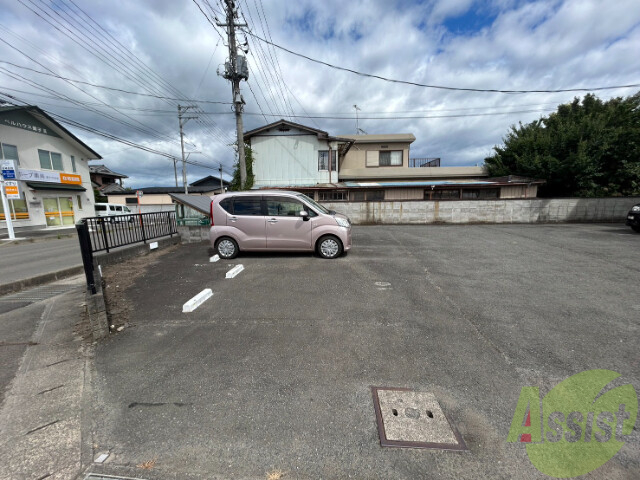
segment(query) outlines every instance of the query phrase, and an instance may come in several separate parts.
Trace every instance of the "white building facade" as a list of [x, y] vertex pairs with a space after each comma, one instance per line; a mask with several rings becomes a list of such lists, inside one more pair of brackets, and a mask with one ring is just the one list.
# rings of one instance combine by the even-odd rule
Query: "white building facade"
[[[38, 107], [32, 106], [21, 107], [4, 106], [0, 108], [0, 160], [5, 168], [13, 164], [18, 187], [17, 198], [8, 199], [10, 213], [15, 229], [51, 228], [74, 225], [81, 218], [95, 216], [94, 195], [91, 183], [88, 163], [89, 159], [101, 159], [99, 155]], [[5, 210], [0, 204], [0, 228], [6, 228]]]
[[243, 138], [250, 144], [254, 160], [253, 171], [255, 179], [254, 188], [272, 187], [313, 186], [319, 184], [338, 183], [338, 150], [340, 146], [338, 138], [329, 136], [327, 132], [286, 121], [279, 121], [245, 133]]

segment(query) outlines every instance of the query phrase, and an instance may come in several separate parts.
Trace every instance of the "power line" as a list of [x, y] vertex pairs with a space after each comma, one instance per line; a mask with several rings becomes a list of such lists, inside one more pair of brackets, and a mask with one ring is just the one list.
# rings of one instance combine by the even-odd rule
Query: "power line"
[[147, 94], [139, 92], [135, 92], [118, 88], [95, 84], [93, 83], [81, 80], [68, 78], [54, 73], [45, 72], [35, 69], [15, 64], [11, 62], [0, 60], [0, 63], [8, 64], [21, 69], [67, 81], [87, 85], [97, 88], [99, 88], [124, 93], [161, 99], [166, 100], [180, 101], [213, 104], [233, 105], [231, 102], [212, 101], [208, 100], [170, 97], [152, 94]]
[[315, 59], [306, 55], [296, 52], [265, 39], [245, 29], [240, 29], [244, 32], [258, 40], [291, 54], [315, 63], [321, 64], [331, 68], [355, 74], [364, 77], [373, 78], [392, 83], [409, 85], [418, 87], [438, 89], [453, 91], [462, 91], [482, 93], [498, 93], [515, 94], [538, 93], [555, 93], [578, 92], [585, 92], [637, 87], [639, 88], [640, 84], [634, 84], [585, 88], [575, 88], [542, 90], [515, 90], [487, 89], [467, 88], [438, 85], [425, 84], [414, 82], [389, 78], [373, 74], [361, 72], [348, 68], [335, 65], [321, 60]]

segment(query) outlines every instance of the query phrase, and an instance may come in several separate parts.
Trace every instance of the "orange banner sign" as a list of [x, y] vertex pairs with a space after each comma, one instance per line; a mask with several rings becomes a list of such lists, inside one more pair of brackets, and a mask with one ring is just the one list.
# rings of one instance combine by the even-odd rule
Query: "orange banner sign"
[[80, 175], [69, 174], [65, 173], [60, 173], [60, 183], [67, 184], [71, 184], [80, 185], [82, 184], [82, 180]]

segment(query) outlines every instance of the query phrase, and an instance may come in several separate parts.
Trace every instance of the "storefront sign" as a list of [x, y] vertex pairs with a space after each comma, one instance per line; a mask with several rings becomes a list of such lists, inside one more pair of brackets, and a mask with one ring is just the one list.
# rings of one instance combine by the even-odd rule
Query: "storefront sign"
[[20, 180], [27, 181], [35, 181], [53, 183], [57, 183], [78, 185], [82, 185], [82, 180], [81, 175], [64, 173], [54, 171], [32, 170], [26, 169], [19, 169]]
[[1, 162], [2, 178], [6, 180], [12, 180], [16, 178], [15, 169], [15, 164], [13, 160], [5, 160]]
[[0, 125], [4, 125], [30, 131], [31, 132], [61, 138], [55, 131], [45, 125], [30, 114], [23, 110], [0, 112]]
[[67, 184], [81, 185], [82, 184], [82, 180], [80, 175], [61, 173], [59, 174], [60, 178], [60, 183]]
[[7, 197], [7, 199], [21, 199], [20, 195], [18, 183], [17, 181], [6, 181], [4, 182], [5, 188], [5, 193]]
[[56, 171], [29, 170], [29, 169], [19, 169], [20, 180], [25, 180], [45, 182], [54, 183], [61, 183], [60, 178], [60, 173]]

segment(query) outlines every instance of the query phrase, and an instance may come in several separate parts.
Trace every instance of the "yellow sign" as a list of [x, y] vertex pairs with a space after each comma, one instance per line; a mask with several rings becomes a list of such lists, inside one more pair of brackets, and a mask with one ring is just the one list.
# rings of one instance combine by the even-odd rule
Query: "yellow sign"
[[65, 173], [60, 173], [60, 183], [67, 184], [71, 184], [80, 185], [82, 184], [82, 180], [80, 175], [69, 174]]

